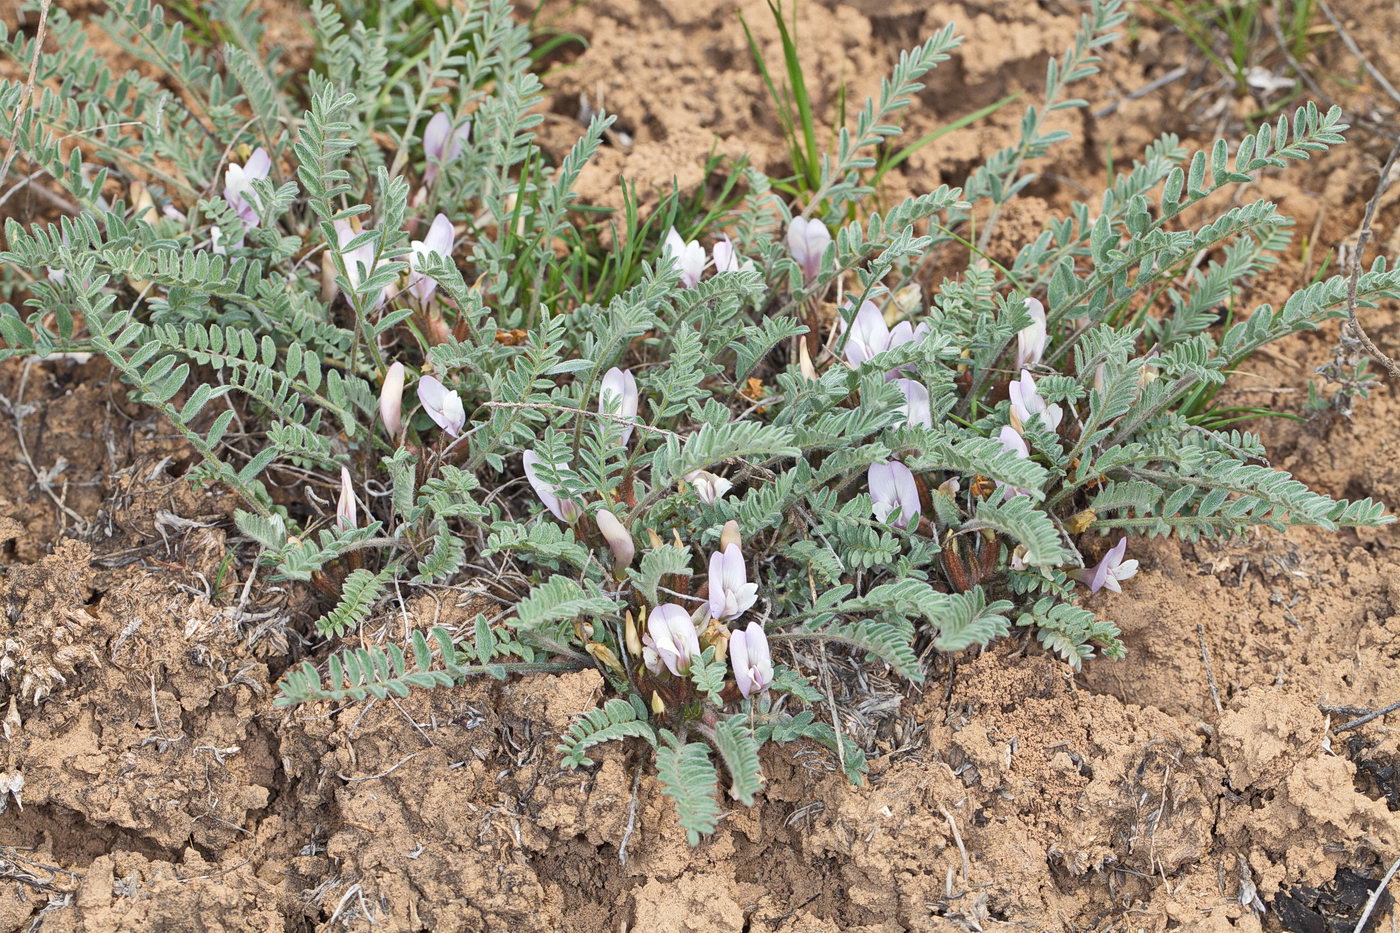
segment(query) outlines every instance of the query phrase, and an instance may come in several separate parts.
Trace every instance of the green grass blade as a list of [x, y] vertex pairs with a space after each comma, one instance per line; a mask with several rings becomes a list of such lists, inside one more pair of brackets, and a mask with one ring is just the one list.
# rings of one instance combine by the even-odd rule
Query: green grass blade
[[1018, 99], [1024, 93], [1018, 90], [985, 107], [962, 116], [922, 137], [900, 150], [879, 168], [873, 182], [877, 185], [886, 173], [900, 165], [914, 154], [947, 134], [963, 128], [994, 113]]

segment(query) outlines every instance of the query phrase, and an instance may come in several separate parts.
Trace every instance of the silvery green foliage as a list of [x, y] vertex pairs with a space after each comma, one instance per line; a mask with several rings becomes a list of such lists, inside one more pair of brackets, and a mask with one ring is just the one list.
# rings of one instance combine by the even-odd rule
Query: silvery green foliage
[[[438, 628], [401, 648], [349, 648], [289, 670], [279, 703], [379, 697], [510, 672], [598, 668], [616, 695], [577, 720], [560, 747], [567, 765], [588, 765], [588, 748], [619, 738], [646, 743], [692, 841], [715, 828], [722, 770], [732, 797], [747, 804], [760, 789], [759, 746], [808, 738], [843, 753], [842, 768], [858, 780], [864, 761], [807, 707], [822, 700], [798, 672], [775, 664], [751, 694], [734, 683], [724, 651], [727, 626], [711, 627], [683, 676], [642, 658], [637, 639], [651, 607], [698, 593], [727, 522], [741, 531], [744, 567], [759, 596], [733, 628], [757, 621], [773, 644], [824, 642], [921, 681], [923, 646], [961, 651], [1024, 628], [1070, 663], [1123, 651], [1116, 626], [1082, 605], [1083, 546], [1098, 534], [1232, 537], [1260, 525], [1375, 525], [1390, 520], [1374, 502], [1334, 502], [1268, 467], [1257, 436], [1211, 428], [1201, 403], [1256, 348], [1344, 314], [1346, 283], [1336, 277], [1226, 323], [1216, 310], [1242, 280], [1268, 272], [1290, 226], [1268, 201], [1210, 211], [1209, 194], [1343, 141], [1339, 114], [1306, 106], [1238, 142], [1192, 153], [1165, 136], [1092, 204], [1055, 219], [1005, 268], [977, 260], [926, 297], [915, 284], [934, 258], [963, 255], [972, 216], [993, 217], [1033, 178], [1026, 169], [1064, 136], [1043, 131], [1044, 115], [1083, 103], [1063, 96], [1124, 18], [1117, 0], [1099, 0], [1071, 49], [1049, 67], [1045, 105], [1027, 112], [1019, 142], [991, 156], [962, 189], [943, 187], [876, 213], [862, 178], [922, 79], [958, 43], [951, 27], [906, 55], [822, 168], [820, 189], [801, 217], [824, 221], [836, 236], [809, 274], [791, 257], [785, 234], [797, 210], [777, 198], [772, 180], [747, 169], [743, 208], [723, 221], [741, 261], [683, 289], [677, 269], [654, 244], [639, 272], [590, 303], [553, 308], [550, 275], [589, 275], [588, 259], [554, 254], [576, 229], [571, 188], [609, 125], [598, 117], [553, 169], [532, 139], [542, 90], [528, 67], [529, 37], [501, 0], [445, 10], [427, 38], [399, 24], [416, 6], [388, 3], [376, 26], [343, 22], [333, 4], [312, 5], [319, 64], [301, 83], [260, 54], [261, 29], [244, 0], [212, 4], [226, 42], [218, 51], [193, 46], [150, 0], [111, 0], [103, 28], [187, 94], [137, 74], [113, 75], [66, 13], [54, 8], [36, 97], [17, 120], [22, 84], [0, 83], [0, 135], [17, 139], [20, 171], [53, 178], [76, 210], [53, 225], [6, 225], [4, 267], [0, 357], [94, 351], [203, 458], [195, 480], [226, 484], [244, 500], [237, 524], [280, 577], [338, 583], [342, 598], [316, 624], [332, 638], [358, 627], [390, 594], [506, 567], [518, 598], [456, 639]], [[416, 377], [431, 372], [463, 401], [466, 426], [447, 437], [406, 393], [401, 434], [379, 421], [381, 383], [394, 360]], [[1047, 340], [1030, 367], [1040, 402], [1064, 416], [1018, 421], [1025, 457], [1004, 443], [1027, 297], [1045, 302]], [[869, 300], [885, 319], [920, 325], [920, 335], [849, 367], [843, 359], [851, 328], [833, 327], [829, 307], [848, 321]], [[438, 288], [434, 304], [420, 308], [401, 287], [427, 223], [442, 210], [460, 227], [453, 259], [419, 260]], [[906, 465], [919, 486], [917, 521], [878, 520], [866, 471], [890, 460]], [[421, 136], [436, 112], [471, 119], [470, 135], [429, 186]], [[251, 181], [252, 225], [221, 195], [226, 169], [261, 147], [272, 157], [269, 177]], [[623, 419], [598, 408], [601, 384], [614, 366], [635, 375], [640, 415], [626, 444]], [[586, 513], [572, 524], [554, 519], [519, 481], [522, 450], [538, 459], [536, 480]], [[1359, 279], [1360, 304], [1400, 296], [1400, 276], [1379, 262]], [[333, 488], [345, 465], [369, 515], [337, 522]], [[596, 516], [606, 507], [637, 555], [616, 568]], [[912, 423], [896, 373], [928, 392], [928, 423]], [[280, 491], [309, 475], [325, 477], [311, 506]], [[4, 36], [4, 54], [27, 64], [30, 39]], [[699, 470], [733, 485], [720, 494]]]

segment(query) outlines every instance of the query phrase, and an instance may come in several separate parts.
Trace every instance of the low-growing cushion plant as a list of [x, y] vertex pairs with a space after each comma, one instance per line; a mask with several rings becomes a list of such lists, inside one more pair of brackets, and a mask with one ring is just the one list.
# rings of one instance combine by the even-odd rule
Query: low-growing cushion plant
[[[624, 739], [654, 748], [657, 772], [693, 842], [717, 825], [720, 781], [743, 804], [760, 792], [759, 746], [808, 739], [841, 751], [844, 771], [859, 780], [864, 758], [813, 712], [820, 697], [802, 674], [780, 662], [793, 642], [819, 642], [919, 682], [924, 650], [962, 651], [1023, 630], [1070, 664], [1123, 651], [1115, 625], [1084, 604], [1090, 591], [1117, 591], [1137, 568], [1126, 552], [1133, 536], [1230, 537], [1255, 527], [1375, 525], [1391, 520], [1376, 503], [1333, 501], [1268, 466], [1256, 435], [1222, 428], [1209, 403], [1228, 374], [1262, 345], [1345, 314], [1348, 283], [1338, 276], [1224, 322], [1217, 311], [1246, 279], [1269, 274], [1291, 225], [1265, 200], [1216, 209], [1210, 195], [1342, 142], [1340, 115], [1307, 105], [1239, 140], [1194, 153], [1167, 135], [1112, 181], [1102, 198], [1055, 218], [1005, 266], [984, 255], [989, 230], [1066, 133], [1045, 128], [1049, 114], [1083, 105], [1065, 90], [1089, 75], [1122, 16], [1117, 0], [1099, 0], [1066, 53], [1049, 64], [1042, 105], [1027, 110], [1017, 142], [988, 156], [961, 188], [940, 187], [876, 213], [870, 182], [924, 76], [959, 44], [952, 26], [905, 54], [791, 202], [756, 168], [734, 168], [722, 206], [672, 194], [657, 212], [696, 240], [639, 217], [635, 200], [608, 237], [571, 191], [611, 124], [598, 115], [556, 162], [532, 138], [542, 98], [527, 31], [500, 0], [452, 6], [387, 3], [373, 26], [314, 2], [315, 65], [303, 80], [262, 55], [262, 30], [245, 0], [219, 0], [206, 12], [221, 48], [192, 44], [151, 0], [111, 0], [102, 28], [165, 77], [113, 73], [64, 11], [53, 8], [32, 94], [22, 80], [0, 84], [0, 135], [15, 142], [14, 172], [67, 208], [55, 223], [6, 225], [0, 358], [96, 353], [203, 458], [194, 481], [225, 484], [243, 500], [236, 524], [277, 578], [314, 582], [339, 594], [282, 680], [280, 704], [379, 697], [510, 672], [597, 669], [611, 693], [562, 737], [563, 762], [582, 767], [598, 743]], [[442, 628], [412, 633], [411, 644], [333, 649], [391, 597], [488, 572], [514, 596], [458, 639]], [[1400, 295], [1400, 276], [1379, 262], [1356, 282], [1361, 306]], [[27, 69], [34, 39], [16, 34], [0, 45]]]

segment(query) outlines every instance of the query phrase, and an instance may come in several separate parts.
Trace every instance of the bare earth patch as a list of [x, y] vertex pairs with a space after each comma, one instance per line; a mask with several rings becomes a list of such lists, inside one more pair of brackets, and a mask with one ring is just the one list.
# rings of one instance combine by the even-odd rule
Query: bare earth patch
[[[649, 930], [700, 933], [852, 931], [1349, 929], [1337, 891], [1368, 891], [1400, 851], [1400, 718], [1332, 732], [1359, 711], [1400, 701], [1397, 531], [1265, 534], [1235, 545], [1145, 543], [1142, 574], [1102, 605], [1122, 626], [1130, 656], [1072, 670], [1012, 639], [981, 655], [934, 659], [929, 682], [884, 712], [889, 729], [870, 737], [871, 777], [854, 789], [814, 747], [767, 753], [769, 784], [755, 809], [729, 808], [715, 837], [691, 849], [651, 776], [624, 749], [608, 747], [591, 770], [561, 771], [557, 736], [601, 691], [596, 674], [530, 677], [360, 704], [275, 709], [276, 681], [316, 608], [316, 594], [256, 581], [242, 599], [248, 560], [227, 562], [230, 498], [185, 482], [192, 455], [92, 363], [0, 367], [5, 409], [0, 427], [0, 704], [4, 779], [24, 778], [0, 819], [0, 928], [58, 930]], [[581, 187], [597, 203], [616, 204], [618, 178], [693, 188], [712, 145], [776, 170], [785, 155], [730, 1], [599, 0], [568, 13], [561, 25], [589, 36], [591, 47], [554, 74], [551, 122], [571, 142], [581, 101], [616, 112], [633, 145], [605, 150]], [[804, 6], [804, 55], [824, 114], [843, 80], [856, 100], [871, 92], [899, 49], [952, 19], [969, 39], [923, 93], [910, 137], [1043, 79], [1046, 59], [1070, 41], [1075, 17], [1030, 6], [866, 1]], [[1163, 129], [1206, 140], [1231, 113], [1209, 115], [1187, 81], [1129, 99], [1188, 55], [1186, 40], [1147, 28], [1113, 49], [1090, 97], [1112, 113], [1069, 112], [1079, 149], [1061, 149], [1033, 191], [1049, 213], [1103, 184], [1109, 151], [1121, 165]], [[1260, 424], [1278, 464], [1322, 491], [1400, 504], [1400, 440], [1391, 390], [1358, 402], [1355, 418]], [[1277, 300], [1315, 273], [1322, 253], [1353, 234], [1374, 181], [1376, 143], [1365, 138], [1299, 173], [1259, 183], [1319, 246], [1256, 283], [1249, 303]], [[1296, 337], [1231, 381], [1237, 402], [1300, 412], [1313, 368], [1328, 360], [1334, 333]], [[1019, 104], [918, 154], [889, 180], [888, 198], [961, 180], [981, 155], [1012, 138]], [[474, 614], [451, 591], [375, 622], [390, 636]], [[1043, 218], [1007, 216], [991, 252], [1010, 256]], [[1364, 1], [1379, 64], [1397, 13]], [[776, 42], [763, 0], [737, 4], [773, 57]], [[1400, 346], [1396, 308], [1381, 308], [1367, 326], [1381, 346]], [[1397, 206], [1385, 204], [1376, 226], [1382, 251], [1395, 252]]]

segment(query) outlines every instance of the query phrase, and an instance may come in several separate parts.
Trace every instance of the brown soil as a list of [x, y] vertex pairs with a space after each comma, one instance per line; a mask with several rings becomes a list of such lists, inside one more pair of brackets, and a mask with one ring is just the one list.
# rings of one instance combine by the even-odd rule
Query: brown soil
[[[1144, 572], [1099, 607], [1122, 624], [1130, 655], [1073, 672], [1021, 642], [1000, 643], [978, 657], [939, 658], [923, 691], [884, 687], [842, 731], [873, 753], [869, 783], [853, 789], [816, 750], [769, 752], [761, 805], [729, 809], [716, 837], [692, 849], [631, 749], [608, 748], [582, 773], [560, 770], [556, 736], [602, 689], [594, 673], [475, 684], [396, 700], [282, 711], [271, 706], [291, 638], [311, 612], [306, 592], [249, 579], [247, 554], [230, 561], [230, 497], [186, 482], [192, 454], [159, 421], [127, 402], [100, 365], [63, 362], [0, 367], [0, 546], [2, 787], [16, 787], [0, 825], [0, 930], [651, 930], [696, 933], [939, 930], [1349, 930], [1368, 891], [1400, 851], [1400, 734], [1393, 716], [1347, 732], [1332, 731], [1355, 712], [1400, 700], [1396, 531], [1265, 534], [1229, 546], [1136, 542]], [[780, 172], [784, 151], [729, 0], [595, 0], [559, 23], [590, 38], [590, 48], [552, 73], [551, 143], [571, 142], [581, 98], [619, 114], [632, 146], [610, 145], [583, 183], [591, 199], [614, 204], [619, 174], [650, 187], [696, 184], [711, 144]], [[1073, 10], [998, 4], [863, 0], [806, 6], [801, 26], [807, 75], [826, 114], [842, 81], [856, 100], [873, 90], [899, 50], [953, 19], [968, 41], [932, 78], [909, 122], [913, 135], [1043, 79], [1046, 60], [1070, 41]], [[1005, 219], [993, 250], [1009, 256], [1049, 212], [1102, 187], [1109, 152], [1119, 164], [1166, 128], [1199, 146], [1248, 108], [1211, 93], [1205, 68], [1140, 99], [1125, 98], [1191, 56], [1183, 38], [1146, 24], [1115, 48], [1084, 96], [1112, 113], [1064, 115], [1077, 141], [1059, 150], [1025, 206]], [[1275, 462], [1323, 491], [1400, 503], [1400, 403], [1385, 386], [1357, 404], [1355, 418], [1262, 423]], [[1316, 272], [1321, 255], [1353, 234], [1374, 181], [1377, 143], [1357, 132], [1357, 144], [1248, 192], [1276, 199], [1317, 246], [1292, 257], [1245, 298], [1276, 302]], [[1289, 340], [1231, 382], [1238, 402], [1301, 412], [1311, 371], [1330, 357], [1334, 331]], [[1011, 139], [1020, 110], [1015, 106], [922, 152], [891, 180], [886, 197], [960, 181], [983, 154]], [[449, 591], [416, 600], [372, 626], [397, 640], [410, 628], [466, 622], [476, 611]], [[1356, 0], [1361, 40], [1389, 74], [1400, 74], [1400, 56], [1382, 41], [1400, 27], [1394, 8]], [[1381, 346], [1400, 346], [1400, 316], [1388, 305], [1367, 323]], [[775, 39], [763, 0], [737, 4], [773, 58]], [[1384, 251], [1400, 244], [1400, 208], [1388, 203], [1375, 226]], [[1365, 82], [1347, 102], [1368, 112], [1388, 106]], [[1373, 929], [1395, 928], [1387, 905]]]

